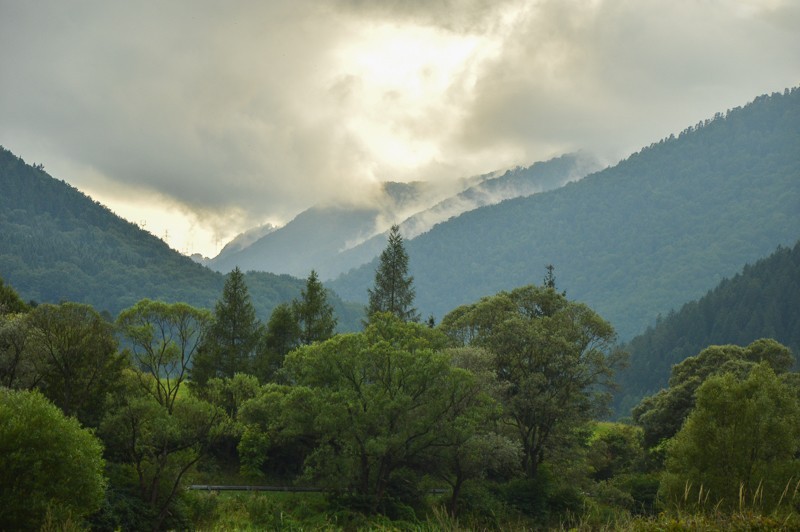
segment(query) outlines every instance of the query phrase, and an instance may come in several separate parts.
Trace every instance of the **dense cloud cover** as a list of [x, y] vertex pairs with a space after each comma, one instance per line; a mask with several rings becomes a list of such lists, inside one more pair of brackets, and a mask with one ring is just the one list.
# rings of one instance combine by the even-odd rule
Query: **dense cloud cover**
[[576, 149], [589, 150], [610, 163], [636, 149], [761, 94], [796, 85], [800, 79], [800, 6], [791, 0], [626, 1], [622, 0], [459, 1], [281, 0], [262, 2], [175, 1], [165, 2], [37, 1], [0, 0], [0, 144], [31, 162], [41, 162], [54, 175], [93, 195], [130, 219], [164, 216], [184, 219], [196, 232], [192, 246], [207, 254], [237, 232], [266, 221], [285, 221], [312, 204], [330, 201], [368, 201], [378, 181], [423, 179], [443, 181], [543, 159]]

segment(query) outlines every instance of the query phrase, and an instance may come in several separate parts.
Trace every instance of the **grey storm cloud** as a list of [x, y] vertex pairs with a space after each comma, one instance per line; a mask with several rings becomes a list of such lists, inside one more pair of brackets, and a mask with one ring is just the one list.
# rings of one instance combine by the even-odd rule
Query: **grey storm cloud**
[[[314, 203], [356, 198], [378, 180], [459, 177], [584, 149], [611, 161], [724, 109], [742, 104], [759, 94], [797, 85], [800, 75], [800, 10], [796, 2], [773, 0], [674, 0], [666, 1], [596, 0], [487, 1], [479, 0], [401, 1], [356, 0], [241, 2], [192, 1], [142, 2], [0, 0], [0, 144], [24, 157], [73, 169], [73, 176], [56, 175], [81, 188], [101, 191], [105, 196], [154, 194], [224, 232], [226, 223], [241, 231], [271, 216], [285, 219]], [[428, 100], [413, 99], [398, 88], [375, 87], [347, 63], [342, 51], [359, 45], [354, 36], [385, 27], [417, 27], [443, 39], [476, 38], [477, 50], [449, 75], [446, 87]], [[412, 169], [375, 156], [372, 127], [396, 142], [430, 150]], [[438, 74], [428, 69], [416, 74], [426, 83]]]

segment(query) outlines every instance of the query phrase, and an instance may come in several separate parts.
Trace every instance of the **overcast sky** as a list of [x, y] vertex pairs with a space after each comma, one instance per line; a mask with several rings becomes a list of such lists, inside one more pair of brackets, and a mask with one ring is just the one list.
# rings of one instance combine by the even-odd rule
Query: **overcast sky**
[[447, 180], [541, 160], [582, 148], [610, 162], [721, 111], [800, 83], [800, 0], [395, 0], [144, 1], [0, 0], [0, 144], [31, 163], [42, 163], [52, 176], [66, 181], [162, 238], [178, 250], [212, 255], [236, 233], [264, 222], [283, 222], [315, 203], [368, 198], [375, 183], [388, 180]]

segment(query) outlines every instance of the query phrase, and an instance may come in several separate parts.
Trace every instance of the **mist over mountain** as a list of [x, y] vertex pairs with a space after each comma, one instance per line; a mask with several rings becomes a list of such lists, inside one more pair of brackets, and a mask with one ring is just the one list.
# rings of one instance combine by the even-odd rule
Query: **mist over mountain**
[[238, 266], [243, 270], [265, 271], [303, 276], [325, 264], [329, 258], [344, 249], [371, 237], [395, 216], [412, 209], [422, 201], [430, 187], [423, 183], [384, 183], [377, 194], [372, 195], [372, 201], [359, 204], [315, 206], [305, 210], [284, 226], [253, 240], [249, 244], [236, 247], [231, 243], [216, 257], [209, 262], [209, 266], [221, 272], [227, 272]]
[[[413, 238], [427, 231], [435, 225], [482, 206], [493, 205], [510, 198], [521, 197], [557, 188], [569, 182], [578, 180], [600, 167], [599, 162], [593, 157], [585, 153], [564, 155], [544, 162], [538, 162], [528, 167], [519, 167], [511, 169], [496, 177], [492, 177], [436, 204], [430, 208], [415, 214], [400, 223], [401, 233], [406, 239]], [[322, 269], [325, 273], [323, 278], [328, 279], [370, 261], [380, 254], [386, 243], [386, 231], [360, 244], [343, 251], [332, 258]]]
[[268, 271], [291, 274], [298, 276], [306, 275], [329, 257], [340, 251], [350, 239], [366, 238], [373, 233], [379, 210], [367, 208], [327, 207], [313, 207], [304, 211], [284, 226], [240, 250], [232, 253], [221, 254], [209, 262], [209, 266], [217, 271], [226, 272], [237, 266], [244, 270]]
[[667, 385], [672, 366], [698, 353], [707, 346], [731, 344], [745, 346], [760, 338], [772, 338], [791, 349], [796, 358], [800, 352], [800, 240], [792, 247], [781, 247], [768, 257], [747, 265], [733, 277], [726, 279], [699, 299], [686, 303], [678, 311], [672, 310], [643, 333], [632, 339], [625, 347], [630, 354], [630, 365], [620, 373], [621, 395], [617, 400], [619, 415], [626, 415], [644, 396], [652, 394]]
[[[278, 227], [268, 223], [247, 230], [239, 234], [226, 244], [218, 254], [216, 258], [222, 257], [233, 254], [250, 245], [260, 238], [278, 229]], [[208, 266], [213, 259], [205, 256], [199, 253], [190, 254], [191, 259], [200, 264]]]
[[[267, 223], [250, 229], [238, 235], [224, 246], [215, 258], [218, 259], [225, 256], [233, 254], [249, 246], [256, 241], [268, 234], [273, 232], [280, 227]], [[208, 259], [208, 262], [213, 259]]]
[[253, 241], [249, 245], [234, 247], [232, 243], [207, 264], [222, 273], [238, 266], [243, 269], [304, 276], [314, 268], [322, 279], [329, 279], [369, 261], [379, 254], [385, 243], [385, 233], [392, 224], [399, 223], [406, 238], [417, 236], [440, 222], [481, 206], [494, 204], [509, 198], [524, 196], [552, 189], [581, 178], [599, 167], [599, 163], [587, 153], [567, 155], [529, 166], [462, 179], [462, 189], [455, 194], [431, 183], [384, 183], [378, 196], [373, 198], [369, 206], [318, 206], [305, 210], [285, 226]]
[[413, 238], [427, 231], [436, 224], [479, 207], [498, 203], [507, 199], [526, 196], [554, 189], [582, 178], [600, 168], [600, 164], [592, 155], [582, 152], [574, 154], [568, 154], [543, 162], [537, 162], [527, 167], [518, 167], [508, 170], [498, 177], [490, 178], [456, 195], [438, 203], [429, 209], [419, 212], [402, 222], [401, 228], [405, 238]]
[[[41, 165], [32, 166], [0, 146], [0, 277], [26, 300], [57, 303], [63, 301], [83, 302], [114, 315], [144, 298], [173, 302], [182, 301], [198, 307], [212, 308], [222, 292], [225, 276], [192, 261], [171, 248], [156, 236], [117, 216], [107, 208], [71, 186], [48, 175]], [[305, 281], [285, 275], [251, 272], [245, 276], [259, 319], [265, 320], [276, 305], [299, 296]], [[360, 308], [354, 310], [332, 295], [332, 301], [344, 327], [353, 328], [360, 317]]]
[[[479, 208], [444, 223], [407, 242], [410, 270], [415, 278], [418, 310], [439, 317], [457, 306], [503, 290], [530, 283], [541, 283], [547, 264], [554, 264], [558, 285], [570, 298], [586, 302], [616, 327], [622, 339], [629, 339], [654, 322], [657, 316], [699, 296], [749, 263], [766, 256], [779, 245], [792, 245], [800, 235], [800, 91], [787, 89], [784, 93], [758, 97], [751, 104], [722, 113], [637, 152], [615, 166], [555, 190]], [[377, 264], [373, 261], [329, 283], [345, 299], [364, 301]]]

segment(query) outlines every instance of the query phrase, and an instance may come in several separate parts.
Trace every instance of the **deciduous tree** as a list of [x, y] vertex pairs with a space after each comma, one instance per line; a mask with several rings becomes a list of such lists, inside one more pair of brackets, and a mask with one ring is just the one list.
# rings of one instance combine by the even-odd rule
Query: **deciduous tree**
[[112, 396], [108, 404], [108, 410], [98, 430], [106, 446], [107, 457], [125, 472], [118, 480], [118, 488], [131, 490], [143, 503], [147, 513], [142, 519], [154, 530], [158, 530], [167, 518], [181, 490], [185, 476], [207, 452], [225, 428], [225, 415], [223, 411], [207, 402], [189, 395], [178, 397], [169, 409], [150, 391], [157, 386], [143, 387], [142, 380], [157, 378], [149, 374], [140, 374], [138, 369], [127, 371], [124, 388]]
[[117, 324], [122, 334], [128, 341], [133, 361], [142, 372], [136, 374], [144, 377], [140, 380], [144, 388], [164, 407], [171, 413], [181, 385], [187, 377], [193, 359], [206, 334], [211, 318], [209, 311], [194, 308], [184, 303], [171, 304], [145, 299], [121, 313], [117, 320]]
[[427, 458], [425, 468], [431, 475], [444, 481], [452, 488], [446, 508], [452, 515], [457, 515], [463, 487], [467, 481], [481, 479], [491, 474], [494, 479], [510, 478], [519, 473], [522, 449], [518, 441], [498, 432], [502, 411], [500, 403], [502, 386], [497, 380], [494, 354], [482, 348], [464, 347], [446, 350], [453, 366], [467, 370], [475, 377], [471, 394], [464, 394], [463, 409], [454, 410], [448, 428], [448, 443], [437, 447]]
[[558, 436], [589, 420], [606, 405], [614, 371], [624, 360], [624, 355], [614, 347], [616, 337], [612, 326], [585, 305], [569, 301], [552, 287], [539, 287], [531, 285], [482, 299], [477, 303], [457, 308], [445, 317], [440, 326], [456, 344], [482, 347], [495, 354], [497, 376], [503, 387], [504, 422], [514, 429], [522, 447], [522, 467], [529, 478], [535, 477], [539, 466], [547, 455], [549, 444]]
[[105, 395], [118, 383], [126, 361], [118, 352], [112, 324], [104, 320], [91, 306], [77, 303], [63, 303], [59, 305], [41, 304], [29, 314], [30, 334], [27, 348], [31, 349], [37, 372], [41, 377], [36, 384], [42, 393], [69, 415], [74, 415], [85, 424], [96, 426], [100, 419]]
[[43, 524], [48, 513], [57, 523], [67, 519], [79, 520], [97, 510], [103, 501], [106, 482], [103, 473], [102, 445], [89, 430], [81, 428], [77, 420], [67, 416], [37, 391], [14, 391], [0, 387], [0, 482], [0, 528], [7, 530], [38, 530]]
[[698, 389], [696, 405], [683, 426], [668, 446], [665, 475], [662, 480], [662, 497], [673, 503], [683, 504], [687, 501], [699, 501], [709, 507], [721, 506], [733, 509], [744, 503], [749, 510], [754, 505], [770, 512], [779, 501], [785, 488], [794, 489], [800, 469], [800, 407], [797, 400], [782, 383], [768, 363], [762, 362], [755, 366], [744, 380], [731, 373], [710, 376]]
[[371, 511], [380, 510], [394, 474], [421, 461], [424, 454], [439, 446], [451, 444], [452, 426], [472, 403], [467, 398], [475, 393], [475, 375], [453, 366], [448, 355], [440, 350], [445, 340], [438, 332], [420, 324], [406, 323], [390, 313], [374, 314], [372, 321], [363, 333], [336, 336], [327, 341], [300, 348], [287, 355], [286, 368], [293, 381], [313, 391], [315, 397], [314, 426], [319, 443], [307, 461], [310, 473], [326, 486], [340, 490], [352, 489]]
[[733, 345], [710, 346], [702, 350], [698, 355], [687, 358], [673, 367], [668, 387], [651, 396], [644, 398], [633, 410], [633, 419], [644, 428], [644, 445], [651, 447], [675, 435], [695, 405], [695, 393], [705, 380], [714, 375], [732, 372], [743, 379], [757, 363], [766, 362], [778, 374], [784, 374], [793, 365], [793, 358], [788, 348], [771, 339], [760, 339], [745, 347]]
[[29, 317], [25, 314], [0, 312], [0, 386], [18, 389], [30, 389], [37, 383], [41, 376], [37, 373], [35, 364], [29, 344], [30, 334], [30, 328]]
[[28, 305], [23, 302], [16, 291], [10, 285], [5, 285], [2, 279], [0, 279], [0, 314], [9, 313], [23, 313], [28, 311], [29, 309]]

